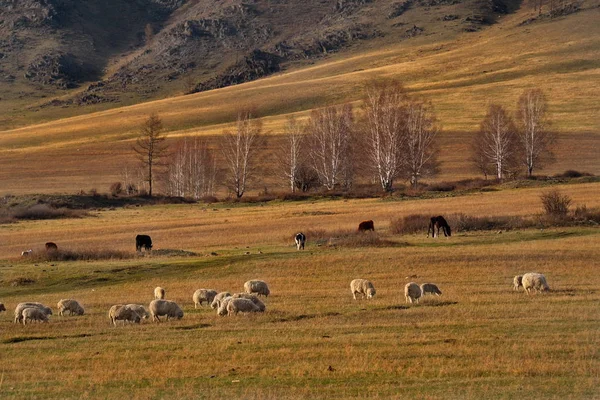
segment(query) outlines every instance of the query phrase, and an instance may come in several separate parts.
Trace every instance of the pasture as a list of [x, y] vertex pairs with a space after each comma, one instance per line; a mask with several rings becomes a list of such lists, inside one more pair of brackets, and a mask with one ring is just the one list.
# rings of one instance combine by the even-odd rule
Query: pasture
[[[491, 232], [454, 232], [451, 238], [427, 239], [426, 234], [394, 236], [388, 227], [391, 219], [410, 214], [529, 215], [540, 213], [539, 188], [522, 188], [427, 200], [329, 200], [258, 204], [166, 205], [99, 211], [84, 219], [30, 221], [0, 226], [0, 299], [9, 311], [0, 315], [0, 398], [239, 398], [250, 399], [341, 398], [598, 398], [600, 381], [600, 293], [598, 227], [588, 226]], [[192, 293], [200, 287], [239, 292], [247, 279], [265, 279], [271, 288], [265, 314], [219, 317], [208, 307], [194, 309]], [[156, 252], [152, 256], [103, 261], [33, 262], [16, 257], [26, 247], [39, 252], [47, 240], [72, 250], [111, 249], [134, 252], [136, 233], [151, 234]], [[106, 315], [112, 304], [138, 303], [148, 305], [156, 285], [166, 288], [166, 298], [178, 302], [186, 312], [183, 320], [112, 327]], [[365, 247], [321, 246], [311, 240], [310, 232], [352, 230], [364, 219], [372, 219], [383, 244]], [[22, 301], [41, 301], [56, 310], [48, 324], [15, 325], [11, 322], [13, 306]], [[512, 290], [512, 276], [530, 271], [545, 273], [552, 291], [529, 296]], [[417, 305], [405, 304], [402, 287], [409, 281], [437, 283], [444, 294], [440, 297], [428, 296]], [[597, 183], [559, 186], [577, 205], [600, 206]], [[370, 278], [378, 292], [373, 300], [353, 300], [348, 283], [354, 278]], [[59, 317], [55, 305], [61, 298], [76, 298], [87, 309], [83, 317]], [[307, 250], [297, 252], [292, 239], [297, 231], [307, 232]], [[171, 250], [184, 250], [196, 253], [183, 258]], [[31, 284], [12, 286], [21, 278], [32, 279]]]

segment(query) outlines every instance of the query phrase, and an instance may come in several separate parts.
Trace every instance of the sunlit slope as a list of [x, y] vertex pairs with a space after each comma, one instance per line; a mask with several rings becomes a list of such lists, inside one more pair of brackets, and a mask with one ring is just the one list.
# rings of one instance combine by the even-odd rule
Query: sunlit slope
[[[489, 102], [497, 102], [513, 109], [519, 95], [525, 88], [542, 87], [548, 96], [553, 129], [567, 134], [561, 147], [580, 155], [580, 164], [593, 172], [600, 168], [594, 154], [597, 130], [600, 125], [598, 90], [600, 77], [600, 9], [596, 7], [554, 20], [521, 25], [531, 15], [531, 10], [522, 10], [501, 20], [498, 24], [480, 32], [464, 34], [452, 41], [426, 36], [404, 41], [401, 45], [361, 53], [340, 55], [310, 67], [284, 73], [254, 82], [213, 91], [140, 104], [8, 131], [0, 132], [0, 180], [18, 192], [20, 185], [31, 186], [33, 181], [17, 183], [21, 174], [30, 169], [31, 179], [35, 180], [39, 169], [24, 160], [46, 160], [59, 176], [53, 175], [59, 182], [55, 189], [72, 190], [74, 185], [59, 177], [77, 176], [80, 170], [86, 170], [76, 187], [102, 185], [115, 179], [125, 160], [130, 159], [130, 142], [142, 120], [150, 113], [158, 112], [171, 136], [219, 134], [240, 107], [254, 107], [260, 116], [266, 116], [266, 128], [273, 134], [278, 134], [286, 114], [299, 113], [327, 104], [359, 100], [363, 83], [375, 77], [401, 80], [409, 90], [431, 101], [436, 109], [448, 143], [452, 143], [453, 132], [475, 132]], [[466, 158], [455, 169], [467, 174], [468, 164]], [[442, 150], [442, 161], [456, 156], [453, 148], [451, 153]], [[41, 190], [49, 190], [42, 181], [38, 186]], [[467, 141], [467, 135], [458, 137]], [[91, 168], [83, 165], [94, 164]]]

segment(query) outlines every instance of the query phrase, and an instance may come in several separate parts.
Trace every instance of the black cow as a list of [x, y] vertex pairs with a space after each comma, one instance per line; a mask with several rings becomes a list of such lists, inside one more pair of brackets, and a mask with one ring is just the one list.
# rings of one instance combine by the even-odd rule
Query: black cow
[[[432, 217], [429, 224], [427, 237], [429, 237], [430, 230], [433, 237], [435, 238], [439, 236], [439, 231], [441, 227], [443, 231], [446, 238], [451, 236], [451, 229], [449, 225], [442, 215], [436, 217]], [[437, 233], [436, 231], [437, 228]]]
[[47, 252], [54, 252], [58, 250], [57, 245], [53, 242], [49, 242], [45, 243], [45, 248]]
[[359, 233], [361, 231], [374, 231], [374, 222], [371, 220], [367, 220], [369, 221], [364, 221], [359, 224], [358, 229]]
[[304, 250], [306, 240], [306, 236], [302, 233], [300, 232], [295, 235], [295, 241], [297, 248], [297, 250]]
[[137, 235], [136, 238], [136, 251], [141, 253], [142, 247], [147, 251], [151, 251], [152, 247], [152, 241], [150, 236], [146, 235]]

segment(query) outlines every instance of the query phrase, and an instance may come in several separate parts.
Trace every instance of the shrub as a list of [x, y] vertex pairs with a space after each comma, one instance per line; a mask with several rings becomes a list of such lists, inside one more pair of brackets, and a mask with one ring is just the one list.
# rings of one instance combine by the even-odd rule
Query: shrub
[[541, 193], [540, 198], [545, 212], [548, 216], [557, 217], [563, 217], [567, 215], [569, 211], [569, 207], [572, 201], [570, 197], [566, 195], [561, 194], [561, 192], [555, 189], [547, 192]]
[[554, 177], [573, 178], [579, 178], [585, 176], [592, 176], [592, 174], [586, 172], [582, 172], [575, 170], [567, 170], [561, 174], [554, 175], [556, 176]]
[[399, 234], [413, 234], [419, 232], [425, 232], [427, 229], [430, 220], [430, 216], [425, 215], [421, 214], [412, 214], [407, 216], [391, 220], [390, 226], [392, 233]]
[[383, 238], [376, 232], [359, 232], [355, 230], [338, 230], [334, 231], [316, 230], [308, 230], [304, 232], [308, 241], [321, 245], [348, 247], [367, 247], [390, 246], [397, 244]]
[[121, 182], [116, 182], [110, 185], [110, 192], [113, 196], [117, 196], [121, 194], [123, 191], [123, 186]]
[[43, 251], [34, 253], [29, 257], [23, 259], [28, 262], [59, 261], [75, 261], [84, 260], [82, 261], [97, 260], [128, 259], [133, 258], [134, 254], [122, 251], [101, 249], [87, 250], [76, 250], [60, 249], [60, 247], [57, 251], [47, 252]]
[[24, 219], [37, 220], [48, 219], [71, 218], [80, 218], [87, 215], [87, 213], [83, 211], [64, 208], [54, 208], [46, 204], [38, 204], [28, 207], [21, 207], [10, 210], [9, 215], [16, 219]]
[[448, 217], [450, 226], [457, 232], [462, 232], [488, 230], [502, 230], [521, 229], [531, 227], [535, 225], [535, 221], [525, 219], [519, 216], [492, 216], [480, 217], [468, 216], [464, 214], [454, 214]]
[[444, 192], [450, 192], [454, 190], [455, 190], [456, 186], [455, 184], [448, 182], [437, 182], [439, 183], [434, 183], [427, 186], [426, 189], [427, 191]]
[[574, 219], [578, 221], [586, 222], [591, 221], [597, 224], [600, 224], [600, 209], [596, 208], [588, 209], [586, 205], [581, 206], [577, 206], [573, 213]]

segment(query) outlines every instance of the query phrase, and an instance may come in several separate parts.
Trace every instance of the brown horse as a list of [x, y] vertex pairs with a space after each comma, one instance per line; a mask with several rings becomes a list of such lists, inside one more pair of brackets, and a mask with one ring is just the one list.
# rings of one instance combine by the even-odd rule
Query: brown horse
[[364, 221], [359, 224], [358, 229], [359, 233], [361, 231], [374, 231], [374, 222], [371, 220], [367, 220], [369, 221]]
[[[429, 237], [430, 230], [433, 237], [435, 238], [439, 236], [439, 231], [441, 227], [446, 238], [451, 236], [451, 229], [447, 222], [442, 215], [436, 217], [432, 217], [429, 224], [427, 237]], [[437, 228], [437, 233], [436, 231]]]

